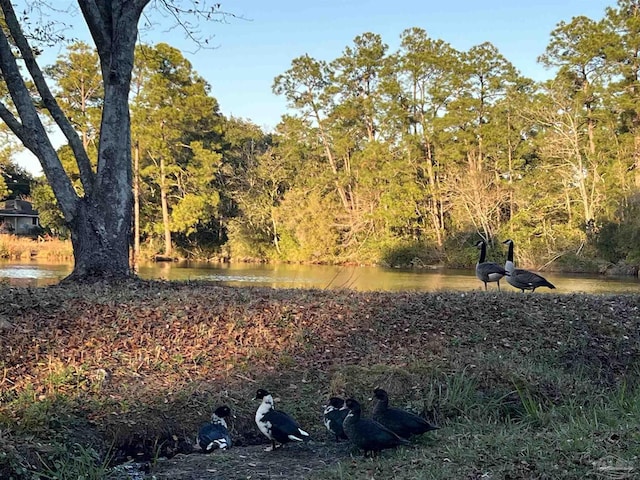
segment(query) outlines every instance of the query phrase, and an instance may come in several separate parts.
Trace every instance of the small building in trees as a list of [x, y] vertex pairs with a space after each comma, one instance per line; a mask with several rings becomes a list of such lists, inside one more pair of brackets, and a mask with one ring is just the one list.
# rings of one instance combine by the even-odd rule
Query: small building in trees
[[29, 201], [18, 199], [13, 199], [0, 202], [0, 233], [29, 234], [35, 229], [39, 227], [39, 216], [37, 212]]

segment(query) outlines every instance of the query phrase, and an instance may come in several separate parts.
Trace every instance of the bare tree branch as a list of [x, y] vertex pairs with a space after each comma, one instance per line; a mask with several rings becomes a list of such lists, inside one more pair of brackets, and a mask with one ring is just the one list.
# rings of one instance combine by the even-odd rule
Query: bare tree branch
[[[172, 20], [173, 25], [170, 30], [176, 28], [180, 29], [184, 32], [184, 36], [196, 45], [198, 50], [201, 48], [216, 48], [209, 43], [213, 35], [210, 34], [206, 35], [201, 32], [199, 28], [200, 22], [208, 22], [212, 21], [223, 22], [229, 17], [236, 19], [243, 19], [243, 17], [221, 10], [221, 4], [215, 0], [192, 0], [179, 2], [168, 0], [153, 0], [156, 5], [156, 11], [164, 10]], [[145, 28], [149, 28], [153, 26], [155, 22], [150, 18], [145, 16]], [[194, 21], [189, 21], [190, 16]]]
[[5, 115], [9, 128], [18, 128], [14, 132], [29, 150], [33, 152], [41, 160], [43, 168], [50, 181], [65, 217], [72, 220], [75, 216], [78, 197], [69, 178], [64, 170], [55, 150], [52, 145], [32, 100], [30, 93], [25, 84], [8, 40], [4, 33], [0, 31], [0, 70], [22, 123], [20, 125], [13, 115]]
[[[107, 15], [103, 8], [100, 8], [97, 2], [93, 0], [79, 0], [78, 3], [88, 27], [99, 55], [101, 62], [110, 57], [109, 52], [111, 42], [109, 41], [110, 35], [111, 18]], [[104, 76], [105, 70], [105, 66], [103, 63], [102, 67]]]
[[14, 115], [4, 104], [0, 102], [0, 118], [6, 123], [9, 128], [28, 149], [27, 139], [22, 125], [19, 121]]
[[77, 161], [81, 180], [86, 194], [92, 195], [94, 180], [94, 175], [91, 169], [90, 161], [78, 134], [50, 91], [30, 46], [22, 31], [10, 0], [0, 0], [0, 6], [4, 13], [5, 20], [12, 37], [21, 53], [22, 57], [46, 108], [67, 139]]

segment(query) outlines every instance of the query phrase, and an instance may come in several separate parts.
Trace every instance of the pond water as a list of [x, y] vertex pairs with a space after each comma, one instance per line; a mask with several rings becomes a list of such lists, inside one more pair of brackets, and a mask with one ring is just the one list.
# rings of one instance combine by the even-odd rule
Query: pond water
[[[411, 270], [374, 267], [273, 264], [219, 264], [176, 262], [147, 263], [140, 267], [139, 275], [144, 279], [185, 280], [203, 280], [238, 286], [249, 285], [279, 288], [317, 288], [321, 289], [346, 288], [362, 291], [380, 290], [385, 291], [428, 291], [451, 290], [465, 291], [482, 289], [483, 285], [475, 276], [474, 270]], [[640, 293], [640, 280], [636, 277], [608, 277], [595, 275], [562, 274], [551, 272], [543, 272], [544, 276], [558, 288], [553, 292], [562, 293], [582, 292], [589, 293]], [[0, 281], [15, 286], [43, 286], [55, 284], [71, 272], [73, 266], [67, 263], [17, 262], [2, 261], [0, 265]], [[501, 281], [502, 288], [507, 291], [514, 290], [506, 281]], [[550, 292], [549, 288], [541, 288], [535, 292]], [[490, 284], [489, 289], [496, 289], [496, 284]]]

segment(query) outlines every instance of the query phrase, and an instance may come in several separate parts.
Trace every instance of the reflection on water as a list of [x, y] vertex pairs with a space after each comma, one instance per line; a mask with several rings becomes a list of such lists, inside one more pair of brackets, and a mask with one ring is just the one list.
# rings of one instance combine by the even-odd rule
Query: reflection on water
[[67, 264], [42, 264], [37, 262], [17, 263], [2, 261], [0, 264], [0, 281], [5, 284], [24, 287], [31, 286], [43, 286], [55, 284], [71, 272], [72, 267]]
[[[175, 263], [166, 262], [142, 265], [140, 269], [140, 277], [148, 279], [185, 280], [203, 280], [239, 286], [245, 285], [264, 286], [279, 288], [347, 288], [363, 291], [377, 290], [386, 291], [427, 291], [450, 290], [466, 291], [483, 289], [482, 283], [476, 279], [473, 270], [407, 270], [376, 267], [350, 267], [282, 264], [278, 265], [248, 264], [211, 264], [179, 262]], [[619, 277], [613, 278], [594, 275], [572, 275], [545, 273], [545, 277], [558, 288], [553, 292], [564, 293], [578, 292], [595, 293], [640, 293], [640, 281], [634, 277]], [[50, 264], [33, 261], [25, 263], [0, 262], [0, 281], [17, 286], [42, 286], [54, 284], [71, 272], [71, 264]], [[503, 290], [510, 291], [515, 290], [505, 281], [501, 281]], [[542, 293], [551, 291], [543, 288], [536, 291]], [[491, 284], [489, 289], [496, 289], [496, 284]]]
[[20, 265], [16, 265], [5, 268], [0, 268], [0, 277], [3, 278], [29, 279], [50, 278], [58, 278], [54, 271], [47, 270], [40, 268]]

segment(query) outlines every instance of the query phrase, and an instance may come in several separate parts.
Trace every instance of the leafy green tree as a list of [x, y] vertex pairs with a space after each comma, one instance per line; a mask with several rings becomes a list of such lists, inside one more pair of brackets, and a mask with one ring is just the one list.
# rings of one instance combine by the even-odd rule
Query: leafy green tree
[[545, 65], [559, 67], [555, 81], [545, 86], [549, 101], [546, 111], [539, 111], [537, 117], [546, 130], [544, 152], [561, 171], [564, 185], [571, 203], [575, 199], [581, 207], [580, 219], [583, 226], [601, 217], [600, 211], [604, 196], [601, 179], [606, 159], [599, 151], [596, 140], [598, 124], [602, 116], [603, 85], [606, 78], [605, 50], [612, 37], [605, 34], [602, 24], [582, 16], [573, 18], [569, 23], [561, 22], [551, 35], [551, 42], [541, 59]]
[[9, 187], [8, 189], [7, 183], [3, 174], [0, 178], [0, 201], [5, 199], [9, 196], [10, 192]]
[[380, 83], [387, 59], [386, 55], [388, 48], [379, 35], [371, 33], [365, 33], [354, 38], [353, 46], [347, 46], [340, 57], [336, 58], [330, 65], [331, 77], [331, 86], [328, 90], [332, 95], [337, 93], [339, 105], [334, 109], [333, 114], [339, 116], [342, 122], [347, 123], [353, 135], [354, 128], [360, 128], [365, 139], [372, 143], [377, 137], [379, 132], [377, 107], [380, 103]]
[[292, 174], [288, 171], [284, 160], [278, 157], [273, 146], [272, 135], [266, 135], [255, 124], [231, 117], [225, 124], [225, 166], [221, 187], [223, 210], [228, 237], [228, 248], [234, 258], [249, 258], [270, 259], [277, 258], [282, 255], [279, 246], [279, 226], [274, 217], [274, 211], [289, 186]]
[[389, 80], [392, 85], [387, 86], [390, 111], [389, 117], [398, 119], [391, 124], [397, 125], [396, 131], [405, 147], [407, 160], [414, 174], [413, 181], [418, 188], [413, 195], [405, 195], [405, 200], [414, 199], [409, 205], [418, 213], [416, 219], [419, 224], [424, 223], [427, 236], [433, 238], [439, 249], [443, 247], [446, 235], [446, 219], [449, 202], [446, 190], [443, 186], [444, 158], [438, 153], [441, 149], [441, 137], [438, 127], [438, 121], [447, 110], [447, 105], [461, 93], [462, 82], [458, 73], [461, 54], [444, 41], [431, 39], [423, 29], [411, 28], [402, 32], [400, 49], [397, 54], [393, 75]]
[[449, 103], [447, 111], [443, 118], [441, 126], [445, 131], [445, 145], [444, 156], [449, 159], [447, 187], [452, 195], [454, 214], [459, 221], [469, 224], [486, 239], [492, 239], [499, 227], [502, 215], [504, 196], [501, 173], [498, 167], [502, 147], [499, 143], [506, 133], [504, 124], [499, 121], [496, 112], [497, 106], [506, 96], [508, 91], [518, 80], [517, 70], [489, 42], [471, 48], [463, 55], [459, 73], [464, 80], [464, 87], [460, 95]]
[[8, 158], [0, 164], [1, 177], [6, 189], [5, 198], [14, 198], [29, 197], [31, 193], [31, 184], [33, 181], [33, 176], [22, 167], [16, 164], [11, 158]]
[[147, 200], [156, 200], [162, 222], [153, 217], [147, 219], [146, 232], [153, 233], [155, 224], [161, 223], [164, 241], [164, 255], [172, 256], [172, 231], [188, 236], [217, 216], [220, 199], [215, 183], [222, 161], [221, 153], [223, 128], [223, 120], [216, 100], [209, 95], [209, 85], [194, 72], [191, 65], [178, 50], [164, 43], [155, 46], [142, 45], [138, 48], [134, 73], [134, 92], [131, 109], [134, 122], [133, 134], [141, 149], [141, 172], [143, 183], [151, 183], [155, 186], [146, 190]]
[[45, 179], [40, 179], [34, 183], [31, 193], [34, 208], [38, 211], [40, 225], [51, 232], [56, 235], [65, 236], [69, 233], [66, 227], [64, 218], [60, 209], [57, 204], [57, 200], [51, 187]]
[[603, 21], [606, 41], [602, 45], [600, 56], [605, 64], [607, 73], [613, 78], [609, 92], [610, 109], [617, 112], [618, 118], [615, 132], [621, 148], [617, 152], [634, 174], [633, 186], [640, 189], [640, 57], [638, 53], [638, 45], [640, 41], [640, 3], [636, 0], [619, 0], [616, 7], [607, 8], [605, 17]]
[[7, 199], [26, 197], [30, 196], [30, 185], [33, 180], [33, 176], [15, 162], [15, 154], [22, 150], [21, 146], [16, 142], [15, 138], [8, 127], [4, 124], [0, 122], [0, 201]]
[[344, 171], [345, 166], [341, 164], [334, 151], [332, 139], [330, 133], [330, 122], [328, 118], [334, 106], [333, 98], [328, 89], [331, 83], [331, 70], [325, 61], [318, 61], [306, 55], [293, 59], [291, 69], [275, 78], [273, 88], [274, 93], [285, 96], [291, 107], [299, 110], [302, 118], [311, 121], [319, 136], [327, 169], [326, 175], [330, 176], [343, 208], [348, 213], [352, 209], [348, 191], [341, 178], [348, 174], [348, 165], [346, 165], [347, 172]]
[[[76, 129], [80, 134], [84, 148], [88, 151], [94, 164], [96, 155], [104, 93], [99, 57], [96, 51], [87, 44], [82, 42], [77, 42], [69, 46], [65, 55], [58, 58], [54, 65], [45, 69], [46, 74], [53, 80], [55, 87], [53, 91], [57, 98], [60, 106]], [[73, 162], [68, 162], [68, 167], [73, 168]]]
[[[345, 219], [345, 213], [334, 187], [336, 178], [331, 170], [327, 170], [323, 141], [312, 121], [286, 115], [276, 129], [273, 147], [259, 157], [252, 183], [262, 183], [262, 179], [268, 179], [261, 187], [252, 187], [253, 195], [247, 199], [260, 206], [256, 211], [259, 216], [253, 222], [274, 247], [273, 256], [287, 261], [300, 261], [304, 260], [329, 261], [339, 256], [337, 246], [342, 241], [337, 231], [338, 218]], [[303, 200], [307, 196], [313, 196], [313, 201]], [[310, 234], [313, 229], [323, 235]], [[349, 224], [345, 221], [343, 229], [348, 229]], [[303, 224], [294, 220], [304, 218]], [[311, 226], [312, 221], [322, 223]], [[249, 204], [243, 210], [250, 211]], [[318, 244], [324, 244], [318, 249]]]
[[558, 67], [557, 76], [563, 79], [567, 85], [571, 84], [577, 101], [582, 103], [584, 111], [588, 144], [588, 153], [593, 156], [595, 152], [596, 107], [601, 96], [601, 86], [606, 73], [605, 52], [607, 45], [614, 39], [605, 33], [602, 24], [583, 16], [572, 18], [570, 23], [561, 22], [551, 34], [551, 41], [546, 50], [545, 54], [539, 57], [543, 64], [549, 67]]
[[26, 170], [15, 163], [13, 156], [17, 150], [17, 146], [9, 139], [0, 149], [0, 201], [5, 199], [25, 197], [29, 196], [30, 192], [30, 185], [33, 179], [31, 175]]

